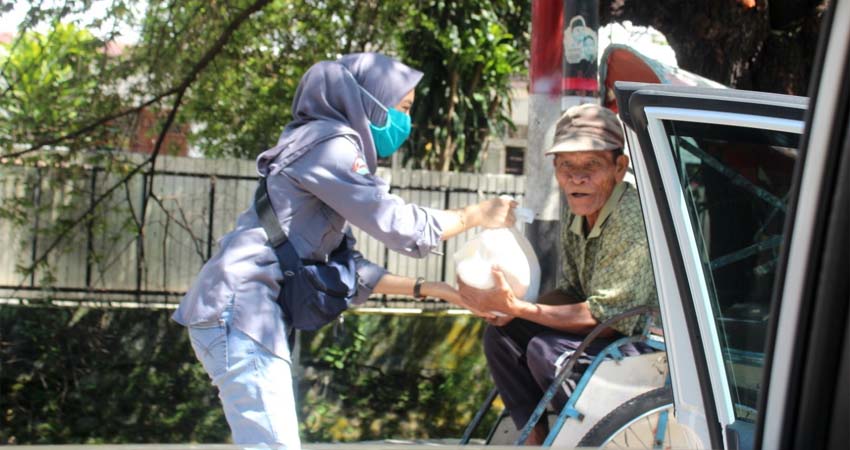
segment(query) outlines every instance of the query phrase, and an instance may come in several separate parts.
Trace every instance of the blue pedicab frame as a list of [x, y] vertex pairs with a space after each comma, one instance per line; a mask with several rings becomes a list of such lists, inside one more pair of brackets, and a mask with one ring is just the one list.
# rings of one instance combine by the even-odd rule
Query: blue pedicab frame
[[[664, 341], [652, 336], [653, 325], [659, 314], [657, 307], [641, 306], [629, 310], [613, 317], [596, 326], [587, 336], [569, 358], [545, 392], [526, 424], [522, 428], [514, 445], [523, 445], [534, 427], [546, 411], [547, 407], [566, 379], [573, 373], [576, 363], [590, 344], [605, 330], [618, 321], [635, 316], [645, 316], [645, 323], [640, 334], [620, 338], [608, 345], [594, 358], [582, 375], [564, 407], [560, 411], [543, 444], [544, 447], [550, 447], [568, 419], [584, 420], [583, 414], [576, 409], [576, 405], [592, 377], [602, 362], [606, 360], [620, 361], [625, 357], [620, 350], [622, 345], [641, 342], [657, 351], [666, 351]], [[467, 445], [497, 396], [499, 392], [494, 388], [490, 392], [461, 437], [459, 445]], [[654, 446], [659, 449], [665, 435], [669, 416], [669, 410], [660, 411], [658, 424], [655, 434]], [[508, 413], [505, 409], [485, 439], [488, 443], [493, 436], [499, 423]], [[669, 386], [669, 372], [665, 386]], [[618, 406], [614, 405], [611, 411]]]

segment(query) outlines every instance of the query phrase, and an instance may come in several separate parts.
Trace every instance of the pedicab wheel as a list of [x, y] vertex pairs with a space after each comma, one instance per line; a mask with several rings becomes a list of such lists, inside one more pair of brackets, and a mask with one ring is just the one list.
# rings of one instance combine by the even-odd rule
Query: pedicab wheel
[[[625, 448], [668, 448], [674, 445], [674, 441], [685, 440], [673, 419], [673, 400], [672, 391], [669, 387], [665, 387], [646, 392], [627, 401], [616, 408], [603, 418], [580, 440], [578, 447], [594, 447], [610, 449]], [[659, 420], [664, 413], [668, 413], [666, 422], [661, 422], [664, 426], [663, 442], [656, 442]]]

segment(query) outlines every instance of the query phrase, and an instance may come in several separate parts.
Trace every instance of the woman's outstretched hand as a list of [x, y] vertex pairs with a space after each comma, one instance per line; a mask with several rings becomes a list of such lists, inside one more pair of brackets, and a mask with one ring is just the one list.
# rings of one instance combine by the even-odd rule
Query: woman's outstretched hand
[[516, 221], [514, 210], [517, 206], [517, 202], [513, 200], [498, 197], [485, 200], [475, 205], [468, 207], [475, 216], [472, 221], [475, 224], [484, 228], [495, 228], [510, 227], [514, 225]]

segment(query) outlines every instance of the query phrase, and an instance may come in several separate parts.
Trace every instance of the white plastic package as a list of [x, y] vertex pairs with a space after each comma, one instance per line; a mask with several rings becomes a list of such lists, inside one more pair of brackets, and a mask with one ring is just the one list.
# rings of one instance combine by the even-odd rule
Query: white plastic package
[[[454, 255], [457, 275], [464, 284], [479, 289], [491, 289], [496, 285], [491, 271], [494, 264], [500, 267], [515, 296], [527, 301], [535, 301], [539, 293], [540, 283], [540, 268], [538, 259], [527, 238], [517, 228], [500, 228], [498, 229], [487, 229], [463, 245]], [[514, 211], [518, 222], [532, 223], [534, 215], [530, 209], [517, 207]]]

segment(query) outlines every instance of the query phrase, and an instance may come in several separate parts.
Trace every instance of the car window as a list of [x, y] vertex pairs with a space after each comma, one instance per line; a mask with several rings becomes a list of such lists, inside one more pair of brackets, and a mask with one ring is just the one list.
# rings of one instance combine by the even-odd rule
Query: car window
[[770, 304], [774, 282], [793, 171], [797, 158], [798, 134], [735, 126], [674, 121], [665, 121], [664, 125], [669, 138], [688, 212], [694, 230], [718, 334], [736, 420], [755, 422], [757, 400], [760, 389], [769, 316], [779, 311]]

